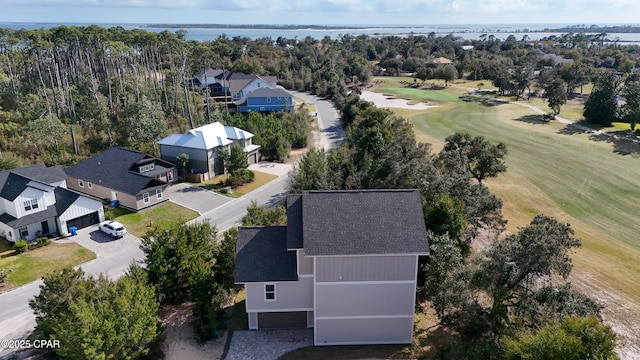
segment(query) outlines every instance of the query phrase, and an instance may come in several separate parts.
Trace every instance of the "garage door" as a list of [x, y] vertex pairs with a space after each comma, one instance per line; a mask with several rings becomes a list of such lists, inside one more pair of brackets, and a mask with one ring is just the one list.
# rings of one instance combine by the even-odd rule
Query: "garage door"
[[99, 216], [97, 211], [83, 216], [72, 219], [67, 221], [67, 228], [74, 226], [80, 229], [87, 227], [91, 225], [98, 224], [99, 220]]
[[249, 164], [253, 164], [257, 163], [257, 153], [254, 153], [249, 155]]
[[258, 329], [275, 328], [307, 328], [307, 312], [278, 312], [276, 313], [258, 313]]

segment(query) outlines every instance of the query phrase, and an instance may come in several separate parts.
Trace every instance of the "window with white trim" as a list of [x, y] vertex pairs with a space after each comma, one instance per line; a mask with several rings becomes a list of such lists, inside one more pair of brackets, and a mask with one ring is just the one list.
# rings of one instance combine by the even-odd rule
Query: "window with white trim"
[[156, 189], [156, 193], [157, 199], [161, 199], [163, 195], [162, 190], [163, 189]]
[[84, 181], [80, 179], [78, 179], [78, 183], [79, 187], [84, 188]]
[[271, 97], [267, 97], [267, 103], [270, 103], [271, 101]]
[[23, 202], [24, 208], [25, 211], [29, 211], [34, 210], [38, 208], [38, 203], [37, 199], [31, 199]]
[[144, 193], [143, 196], [143, 203], [147, 204], [148, 203], [150, 202], [149, 193]]
[[87, 186], [89, 189], [92, 189], [92, 184], [93, 183], [89, 182], [88, 181]]
[[173, 172], [171, 171], [170, 170], [167, 174], [167, 178], [169, 182], [172, 182], [174, 180], [173, 177]]
[[27, 227], [23, 227], [19, 229], [20, 235], [21, 238], [25, 238], [29, 235]]
[[151, 163], [147, 166], [149, 166], [149, 171], [153, 171], [155, 168], [155, 163]]
[[265, 301], [275, 301], [276, 299], [275, 284], [265, 284]]

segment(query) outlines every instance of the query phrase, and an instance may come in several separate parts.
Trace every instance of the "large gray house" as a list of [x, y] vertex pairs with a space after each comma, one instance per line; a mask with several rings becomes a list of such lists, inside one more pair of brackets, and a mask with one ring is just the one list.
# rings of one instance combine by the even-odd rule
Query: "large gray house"
[[308, 191], [287, 197], [287, 226], [259, 227], [240, 227], [238, 235], [236, 258], [235, 282], [244, 285], [246, 290], [246, 308], [250, 329], [301, 327], [314, 328], [314, 345], [372, 344], [408, 344], [412, 342], [418, 257], [430, 253], [419, 190], [364, 190], [359, 191]]
[[225, 126], [219, 122], [215, 122], [190, 130], [183, 134], [172, 134], [157, 142], [160, 146], [161, 158], [164, 160], [175, 163], [177, 156], [183, 153], [188, 154], [193, 172], [207, 174], [208, 178], [225, 172], [224, 164], [220, 156], [220, 150], [224, 149], [228, 151], [231, 144], [235, 142], [241, 146], [248, 158], [249, 164], [256, 163], [259, 159], [259, 145], [252, 144], [253, 133], [231, 126]]

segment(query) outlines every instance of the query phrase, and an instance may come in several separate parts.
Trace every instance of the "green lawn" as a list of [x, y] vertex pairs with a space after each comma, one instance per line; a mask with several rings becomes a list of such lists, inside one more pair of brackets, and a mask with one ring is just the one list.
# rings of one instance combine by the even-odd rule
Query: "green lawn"
[[134, 212], [121, 208], [106, 211], [104, 216], [108, 219], [112, 219], [122, 223], [126, 226], [128, 232], [138, 237], [142, 237], [150, 227], [156, 225], [162, 228], [167, 228], [178, 223], [184, 223], [198, 217], [198, 212], [186, 208], [172, 202], [167, 201], [159, 205], [138, 212]]
[[[29, 251], [22, 254], [16, 255], [13, 250], [7, 250], [8, 246], [3, 246], [0, 255], [0, 269], [7, 271], [7, 276], [5, 285], [0, 291], [4, 291], [14, 287], [20, 286], [38, 279], [51, 272], [58, 271], [66, 267], [72, 267], [96, 258], [95, 254], [89, 250], [75, 243], [69, 243], [61, 244], [53, 243], [47, 246]], [[2, 242], [7, 242], [3, 238]]]
[[[399, 114], [408, 118], [414, 124], [417, 140], [434, 144], [434, 151], [439, 151], [446, 137], [457, 131], [483, 136], [492, 141], [505, 143], [509, 151], [506, 161], [508, 172], [486, 182], [491, 190], [504, 201], [503, 213], [509, 221], [508, 228], [511, 232], [529, 223], [536, 214], [542, 213], [554, 216], [572, 225], [578, 237], [583, 240], [583, 247], [573, 255], [575, 270], [571, 280], [585, 290], [605, 294], [613, 313], [608, 316], [640, 322], [640, 287], [636, 285], [640, 275], [640, 221], [636, 221], [640, 201], [640, 146], [623, 141], [584, 133], [556, 122], [544, 124], [532, 110], [513, 104], [486, 106], [474, 101], [462, 101], [458, 99], [442, 103], [439, 107], [423, 111], [399, 110]], [[387, 83], [384, 93], [391, 92]]]
[[253, 182], [232, 189], [232, 193], [228, 193], [224, 190], [225, 186], [224, 183], [227, 178], [228, 174], [221, 175], [198, 184], [194, 184], [192, 185], [202, 187], [208, 190], [214, 191], [222, 195], [237, 198], [242, 196], [277, 178], [277, 176], [275, 175], [257, 171], [253, 171], [255, 177]]

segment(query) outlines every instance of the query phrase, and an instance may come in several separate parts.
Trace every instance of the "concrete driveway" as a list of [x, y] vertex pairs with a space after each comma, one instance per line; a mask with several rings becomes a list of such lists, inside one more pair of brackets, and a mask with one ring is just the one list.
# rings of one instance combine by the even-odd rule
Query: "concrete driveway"
[[98, 258], [101, 258], [128, 249], [140, 247], [140, 239], [130, 234], [126, 234], [122, 238], [112, 239], [109, 235], [104, 233], [99, 230], [97, 225], [93, 225], [88, 227], [78, 230], [77, 235], [68, 237], [64, 239], [56, 240], [57, 243], [75, 242], [88, 249], [94, 252]]
[[203, 188], [197, 187], [185, 183], [181, 183], [170, 186], [167, 191], [167, 194], [170, 200], [175, 203], [198, 212], [199, 214], [203, 214], [216, 208], [232, 200], [232, 198], [229, 198]]

